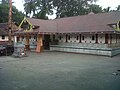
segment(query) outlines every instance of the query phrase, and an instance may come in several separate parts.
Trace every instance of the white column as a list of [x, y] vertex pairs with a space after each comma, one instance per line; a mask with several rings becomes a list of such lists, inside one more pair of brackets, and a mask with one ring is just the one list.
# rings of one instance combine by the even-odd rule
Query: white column
[[14, 36], [14, 42], [16, 45], [17, 41], [17, 36]]

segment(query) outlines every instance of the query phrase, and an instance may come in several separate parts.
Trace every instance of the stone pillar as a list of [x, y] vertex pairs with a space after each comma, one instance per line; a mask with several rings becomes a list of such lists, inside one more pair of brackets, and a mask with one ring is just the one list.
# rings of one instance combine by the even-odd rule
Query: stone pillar
[[25, 42], [25, 48], [28, 52], [30, 50], [29, 39], [29, 35], [26, 35], [25, 38], [26, 39]]
[[38, 53], [42, 52], [43, 46], [43, 41], [42, 34], [39, 34], [37, 37], [37, 43], [36, 52]]

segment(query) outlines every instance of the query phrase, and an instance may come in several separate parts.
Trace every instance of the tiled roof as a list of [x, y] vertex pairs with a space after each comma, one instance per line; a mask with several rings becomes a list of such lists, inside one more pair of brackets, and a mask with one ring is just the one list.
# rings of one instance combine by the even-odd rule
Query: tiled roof
[[31, 23], [32, 25], [39, 26], [39, 32], [57, 32], [57, 24], [55, 20], [44, 20], [31, 18], [27, 18]]
[[51, 20], [44, 20], [31, 18], [27, 18], [31, 23], [31, 24], [35, 26], [39, 26], [39, 30], [40, 34], [42, 32], [47, 32], [50, 33], [48, 32], [56, 33], [54, 32], [61, 33], [66, 33], [77, 32], [75, 33], [80, 32], [80, 33], [83, 32], [110, 32], [115, 30], [107, 24], [112, 24], [117, 23], [120, 19], [120, 12], [108, 12], [110, 13], [105, 13], [93, 14], [78, 16], [63, 18]]
[[[0, 23], [0, 35], [8, 35], [9, 31], [8, 27], [8, 23]], [[16, 27], [18, 26], [14, 23], [12, 24], [17, 26], [15, 27], [13, 26], [12, 34], [13, 33], [17, 31]]]
[[0, 23], [0, 35], [8, 35], [8, 24], [6, 23]]

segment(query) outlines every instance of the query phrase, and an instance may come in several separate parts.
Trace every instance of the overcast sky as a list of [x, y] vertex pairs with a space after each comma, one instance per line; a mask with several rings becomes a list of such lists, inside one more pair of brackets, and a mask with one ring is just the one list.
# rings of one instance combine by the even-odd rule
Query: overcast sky
[[[99, 1], [95, 4], [97, 4], [103, 7], [104, 8], [108, 7], [108, 6], [112, 8], [110, 9], [116, 9], [117, 6], [120, 5], [120, 0], [97, 0]], [[15, 5], [17, 9], [23, 12], [24, 10], [23, 4], [24, 2], [23, 1], [25, 0], [13, 0], [14, 4], [12, 5]], [[54, 16], [50, 17], [52, 18], [56, 17]]]

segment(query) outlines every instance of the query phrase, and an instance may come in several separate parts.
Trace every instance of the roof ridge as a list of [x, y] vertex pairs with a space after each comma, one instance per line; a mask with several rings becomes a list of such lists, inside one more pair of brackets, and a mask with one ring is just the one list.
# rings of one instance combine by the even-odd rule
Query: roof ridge
[[80, 15], [76, 16], [66, 17], [53, 19], [43, 20], [45, 19], [32, 18], [28, 18], [27, 16], [27, 19], [31, 19], [44, 21], [54, 21], [62, 19], [66, 19], [78, 17], [83, 17], [90, 16], [103, 15], [113, 13], [120, 13], [120, 11], [114, 11], [112, 12], [104, 12], [93, 14]]
[[106, 14], [115, 13], [120, 13], [120, 11], [115, 11], [111, 12], [105, 12], [93, 14], [80, 15], [76, 16], [66, 17], [54, 19], [54, 20], [65, 19], [73, 18], [78, 17], [79, 17], [92, 16], [101, 15], [102, 13], [102, 15]]

